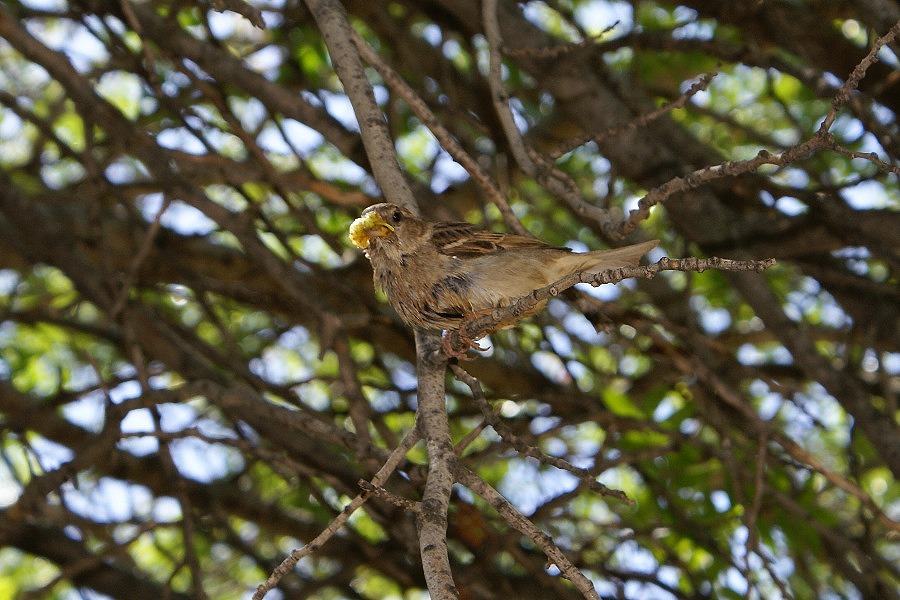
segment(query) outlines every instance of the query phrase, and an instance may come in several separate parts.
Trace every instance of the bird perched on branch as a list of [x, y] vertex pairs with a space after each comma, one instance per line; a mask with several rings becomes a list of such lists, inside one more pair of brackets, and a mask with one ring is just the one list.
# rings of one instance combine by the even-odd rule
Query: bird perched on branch
[[[529, 237], [488, 231], [464, 222], [431, 222], [420, 219], [404, 208], [387, 202], [367, 207], [349, 228], [349, 236], [353, 244], [364, 250], [373, 267], [375, 283], [385, 291], [391, 304], [403, 320], [412, 327], [427, 330], [456, 330], [469, 321], [576, 272], [598, 273], [605, 270], [636, 265], [642, 256], [659, 243], [655, 240], [615, 249], [576, 253], [567, 248], [553, 246]], [[543, 309], [544, 301], [523, 317]], [[501, 328], [514, 323], [502, 323]]]

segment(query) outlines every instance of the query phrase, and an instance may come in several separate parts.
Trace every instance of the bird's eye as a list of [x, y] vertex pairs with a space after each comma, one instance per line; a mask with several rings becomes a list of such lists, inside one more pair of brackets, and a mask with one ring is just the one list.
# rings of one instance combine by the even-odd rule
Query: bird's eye
[[392, 215], [392, 219], [395, 223], [399, 223], [402, 219], [402, 214], [399, 210], [395, 210]]

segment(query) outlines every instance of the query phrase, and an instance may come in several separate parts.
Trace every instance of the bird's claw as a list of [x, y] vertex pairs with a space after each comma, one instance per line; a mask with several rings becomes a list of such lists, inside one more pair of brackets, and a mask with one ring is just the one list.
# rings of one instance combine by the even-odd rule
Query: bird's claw
[[[474, 339], [470, 338], [465, 332], [465, 327], [459, 329], [445, 332], [442, 338], [442, 348], [445, 354], [449, 357], [464, 361], [474, 360], [467, 355], [469, 348], [481, 352], [488, 350], [478, 344], [478, 338]], [[458, 340], [460, 345], [453, 343]]]

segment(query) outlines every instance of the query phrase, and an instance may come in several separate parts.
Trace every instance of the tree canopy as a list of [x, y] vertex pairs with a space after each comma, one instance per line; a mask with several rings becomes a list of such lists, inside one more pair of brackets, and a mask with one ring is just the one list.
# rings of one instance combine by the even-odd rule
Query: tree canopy
[[[900, 286], [900, 129], [900, 7], [871, 0], [735, 2], [442, 0], [112, 1], [10, 0], [0, 10], [0, 597], [231, 598], [862, 598], [900, 598]], [[465, 220], [494, 230], [524, 233], [581, 251], [660, 239], [648, 262], [682, 258], [682, 270], [643, 271], [618, 283], [553, 291], [546, 310], [485, 340], [487, 351], [448, 361], [435, 334], [408, 329], [373, 285], [370, 264], [347, 238], [348, 225], [367, 206], [386, 199], [435, 220]], [[719, 258], [752, 262], [758, 269], [732, 270]]]

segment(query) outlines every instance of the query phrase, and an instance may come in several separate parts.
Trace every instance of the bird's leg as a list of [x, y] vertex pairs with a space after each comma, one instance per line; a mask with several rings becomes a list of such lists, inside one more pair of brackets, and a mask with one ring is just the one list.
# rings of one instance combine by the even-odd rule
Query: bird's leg
[[[472, 360], [467, 357], [467, 353], [469, 349], [473, 349], [482, 352], [486, 350], [477, 343], [477, 338], [473, 340], [466, 334], [463, 328], [456, 330], [447, 330], [442, 337], [442, 349], [447, 356], [461, 360]], [[461, 350], [455, 347], [453, 336], [456, 332], [456, 337], [461, 343]]]
[[461, 361], [472, 360], [467, 355], [468, 350], [471, 346], [470, 344], [466, 344], [462, 349], [455, 349], [453, 341], [453, 334], [455, 330], [446, 330], [442, 337], [442, 349], [445, 355], [451, 358], [456, 358]]
[[[467, 360], [466, 354], [470, 348], [480, 352], [484, 352], [488, 348], [483, 348], [477, 343], [479, 339], [491, 332], [486, 330], [473, 338], [468, 335], [466, 331], [468, 325], [482, 316], [493, 313], [493, 309], [483, 309], [474, 312], [466, 316], [461, 322], [459, 326], [456, 330], [449, 330], [445, 332], [442, 341], [442, 348], [447, 356], [457, 358], [461, 360]], [[453, 343], [452, 334], [455, 331], [459, 340], [462, 344], [461, 350], [455, 348]]]

